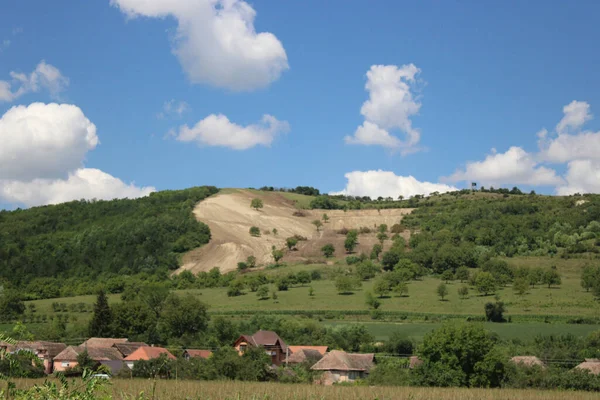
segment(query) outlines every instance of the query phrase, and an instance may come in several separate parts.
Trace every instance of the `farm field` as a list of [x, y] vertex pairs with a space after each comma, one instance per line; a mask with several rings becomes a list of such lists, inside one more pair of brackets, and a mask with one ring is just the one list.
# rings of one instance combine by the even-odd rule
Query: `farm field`
[[[140, 379], [128, 380], [113, 379], [108, 390], [113, 399], [135, 399], [204, 400], [256, 400], [260, 399], [305, 400], [376, 400], [401, 399], [424, 400], [561, 400], [565, 398], [565, 392], [553, 391], [498, 389], [419, 388], [411, 387], [398, 387], [324, 386], [301, 384], [259, 383], [249, 383], [234, 381], [221, 382], [191, 381], [156, 381], [156, 386], [153, 393], [153, 381]], [[598, 393], [568, 391], [569, 400], [580, 400], [597, 399]], [[36, 384], [42, 384], [44, 380], [30, 380], [22, 379], [16, 381], [17, 388], [25, 388]], [[136, 397], [142, 392], [145, 397]]]

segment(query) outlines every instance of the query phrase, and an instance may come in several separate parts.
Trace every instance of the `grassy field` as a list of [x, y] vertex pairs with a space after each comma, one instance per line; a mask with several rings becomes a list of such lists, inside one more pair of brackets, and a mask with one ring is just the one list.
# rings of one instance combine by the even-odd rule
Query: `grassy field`
[[[243, 314], [262, 311], [272, 313], [312, 312], [318, 316], [316, 311], [331, 312], [333, 316], [321, 316], [345, 323], [360, 322], [370, 322], [365, 303], [365, 292], [372, 289], [373, 281], [363, 282], [362, 288], [349, 295], [338, 295], [333, 280], [322, 280], [311, 282], [315, 296], [309, 297], [309, 286], [292, 287], [287, 291], [278, 292], [278, 299], [259, 300], [250, 290], [242, 296], [228, 297], [224, 288], [194, 289], [179, 292], [193, 294], [209, 305], [209, 310], [214, 313]], [[555, 264], [562, 277], [562, 284], [559, 288], [536, 287], [523, 296], [516, 295], [510, 286], [497, 291], [507, 308], [506, 317], [514, 316], [516, 321], [543, 322], [545, 316], [559, 318], [563, 321], [578, 316], [600, 319], [600, 309], [590, 293], [585, 292], [580, 285], [580, 271], [586, 259], [523, 258], [506, 259], [514, 266], [522, 265], [548, 267]], [[383, 339], [389, 330], [398, 326], [417, 332], [413, 335], [419, 337], [436, 326], [433, 322], [440, 322], [440, 318], [451, 316], [482, 316], [484, 304], [494, 300], [493, 296], [482, 296], [472, 291], [468, 298], [460, 299], [456, 291], [462, 284], [455, 282], [448, 283], [449, 294], [443, 302], [437, 297], [436, 288], [440, 280], [434, 277], [426, 277], [422, 280], [409, 283], [409, 296], [382, 298], [381, 311], [419, 313], [419, 317], [408, 315], [408, 319], [417, 323], [400, 325], [392, 323], [385, 324], [375, 323], [368, 325], [373, 327], [375, 336]], [[557, 333], [570, 332], [583, 335], [599, 326], [559, 325], [555, 328], [543, 323], [514, 324], [490, 325], [503, 337], [527, 337], [531, 334], [552, 332]], [[96, 296], [81, 296], [77, 297], [32, 301], [39, 314], [53, 315], [51, 304], [57, 302], [68, 304], [81, 303], [93, 304]], [[299, 264], [262, 271], [270, 276], [305, 270], [336, 268], [341, 265], [307, 265]], [[92, 313], [76, 313], [79, 324], [87, 321]], [[109, 295], [109, 303], [120, 302], [120, 295]], [[387, 321], [400, 322], [397, 316], [383, 316]], [[431, 318], [423, 324], [424, 314], [431, 314]], [[364, 315], [357, 316], [352, 313], [360, 312]]]
[[[153, 380], [115, 380], [111, 381], [112, 399], [130, 399], [142, 392], [146, 395], [138, 399], [157, 399], [240, 400], [270, 400], [274, 399], [291, 400], [309, 399], [314, 400], [326, 399], [353, 400], [379, 400], [396, 399], [429, 400], [561, 400], [567, 397], [571, 400], [598, 399], [598, 393], [549, 391], [497, 389], [418, 388], [408, 387], [388, 387], [332, 386], [328, 387], [302, 384], [256, 383], [248, 383], [232, 381], [225, 382], [185, 381], [157, 381], [153, 391]], [[17, 387], [24, 388], [44, 381], [38, 380], [17, 380]]]

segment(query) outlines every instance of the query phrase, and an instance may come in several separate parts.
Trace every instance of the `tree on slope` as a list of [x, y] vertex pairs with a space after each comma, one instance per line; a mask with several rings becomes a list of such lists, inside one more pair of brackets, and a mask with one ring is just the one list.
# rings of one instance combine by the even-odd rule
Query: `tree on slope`
[[101, 289], [98, 294], [96, 303], [95, 304], [92, 318], [90, 322], [88, 331], [90, 337], [111, 337], [111, 331], [110, 327], [112, 320], [112, 314], [105, 292]]
[[249, 205], [257, 211], [260, 209], [262, 209], [264, 205], [262, 200], [258, 198], [255, 198], [251, 200], [251, 205]]

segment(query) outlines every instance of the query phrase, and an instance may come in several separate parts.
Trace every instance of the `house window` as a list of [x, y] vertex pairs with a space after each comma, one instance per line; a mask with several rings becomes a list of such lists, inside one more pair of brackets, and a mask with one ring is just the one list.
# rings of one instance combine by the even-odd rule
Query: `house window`
[[245, 352], [247, 346], [245, 345], [240, 345], [239, 348], [241, 353]]
[[70, 366], [70, 363], [68, 362], [62, 362], [61, 365], [63, 368], [66, 368]]

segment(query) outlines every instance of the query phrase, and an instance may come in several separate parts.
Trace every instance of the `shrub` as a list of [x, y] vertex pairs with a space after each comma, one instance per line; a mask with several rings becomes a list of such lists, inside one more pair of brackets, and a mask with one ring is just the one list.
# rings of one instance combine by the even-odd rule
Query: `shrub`
[[252, 226], [249, 230], [250, 235], [254, 237], [260, 237], [261, 235], [260, 229], [258, 227], [254, 226]]
[[332, 257], [334, 255], [335, 251], [335, 248], [332, 243], [328, 243], [321, 248], [321, 250], [326, 258]]

